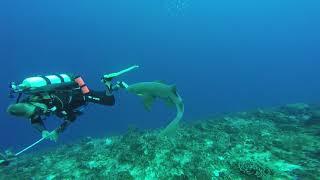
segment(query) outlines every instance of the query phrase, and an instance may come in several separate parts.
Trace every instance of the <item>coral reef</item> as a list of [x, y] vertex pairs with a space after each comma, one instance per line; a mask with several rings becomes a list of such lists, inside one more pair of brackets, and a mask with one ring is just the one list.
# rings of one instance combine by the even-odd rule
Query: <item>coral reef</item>
[[260, 109], [248, 112], [237, 113], [198, 121], [191, 124], [183, 124], [174, 137], [168, 138], [159, 136], [159, 130], [141, 132], [136, 129], [131, 129], [124, 135], [99, 139], [87, 138], [77, 142], [42, 152], [38, 152], [20, 157], [7, 166], [0, 167], [0, 179], [121, 179], [125, 180], [136, 179], [197, 179], [202, 180], [213, 179], [317, 179], [320, 175], [320, 106], [310, 105], [299, 103], [264, 110]]

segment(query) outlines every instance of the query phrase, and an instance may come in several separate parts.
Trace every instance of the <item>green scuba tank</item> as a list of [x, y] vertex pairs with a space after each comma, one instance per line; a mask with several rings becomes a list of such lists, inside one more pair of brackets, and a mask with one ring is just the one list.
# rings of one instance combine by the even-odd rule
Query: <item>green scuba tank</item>
[[64, 83], [69, 83], [73, 81], [73, 79], [70, 75], [66, 74], [57, 74], [55, 75], [39, 76], [31, 77], [24, 79], [21, 84], [18, 85], [19, 89], [32, 89], [41, 88], [50, 85], [58, 85]]

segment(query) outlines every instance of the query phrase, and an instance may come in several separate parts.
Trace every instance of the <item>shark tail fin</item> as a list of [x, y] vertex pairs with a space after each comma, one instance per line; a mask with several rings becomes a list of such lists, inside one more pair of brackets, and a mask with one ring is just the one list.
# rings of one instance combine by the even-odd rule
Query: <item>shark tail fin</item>
[[160, 134], [160, 136], [164, 137], [163, 136], [171, 137], [175, 135], [179, 127], [180, 118], [175, 118]]
[[177, 104], [177, 106], [178, 110], [177, 115], [173, 121], [172, 120], [168, 126], [167, 124], [167, 126], [160, 134], [160, 136], [164, 136], [171, 137], [175, 135], [179, 127], [180, 121], [182, 119], [184, 112], [184, 105], [182, 102], [181, 104]]

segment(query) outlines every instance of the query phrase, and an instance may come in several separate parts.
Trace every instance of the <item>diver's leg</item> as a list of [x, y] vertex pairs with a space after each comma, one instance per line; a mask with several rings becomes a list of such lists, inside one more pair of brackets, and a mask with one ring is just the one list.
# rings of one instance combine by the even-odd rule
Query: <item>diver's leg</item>
[[31, 123], [34, 128], [40, 132], [42, 132], [46, 130], [46, 128], [44, 124], [42, 119], [41, 119], [40, 115], [36, 115], [33, 117], [31, 117]]

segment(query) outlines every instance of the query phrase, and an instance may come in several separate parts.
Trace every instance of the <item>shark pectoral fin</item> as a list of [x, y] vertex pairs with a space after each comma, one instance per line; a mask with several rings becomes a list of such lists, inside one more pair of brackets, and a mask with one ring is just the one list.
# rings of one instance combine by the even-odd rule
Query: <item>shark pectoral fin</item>
[[148, 111], [151, 111], [152, 106], [155, 98], [153, 96], [145, 95], [143, 96], [142, 96], [145, 109]]

